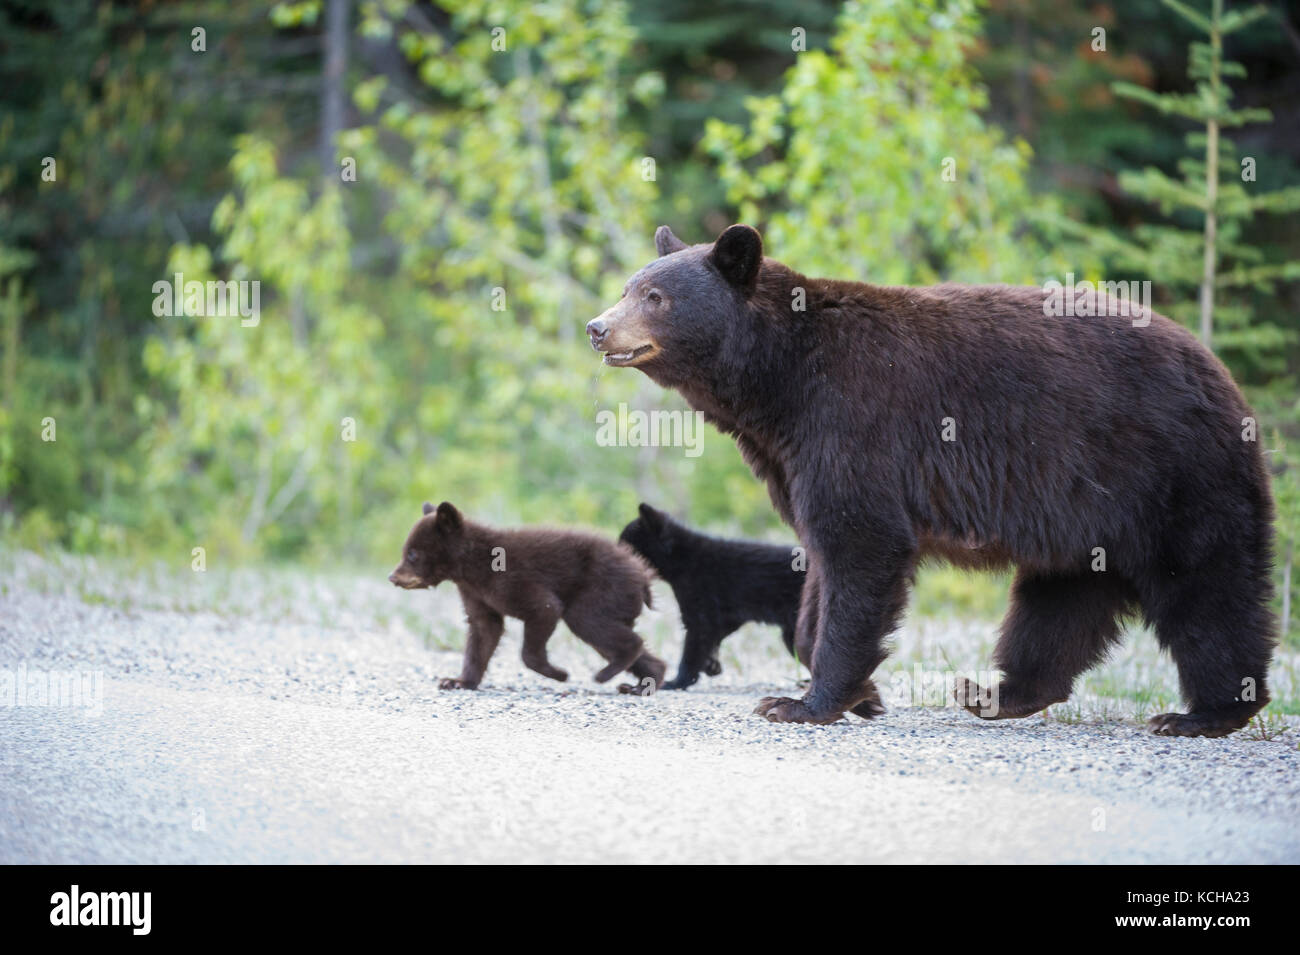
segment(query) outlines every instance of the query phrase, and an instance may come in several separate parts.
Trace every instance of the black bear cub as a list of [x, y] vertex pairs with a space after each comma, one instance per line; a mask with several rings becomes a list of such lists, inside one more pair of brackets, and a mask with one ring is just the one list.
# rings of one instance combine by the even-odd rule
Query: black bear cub
[[734, 224], [711, 243], [687, 245], [662, 226], [654, 236], [659, 257], [629, 278], [621, 300], [586, 326], [606, 365], [636, 368], [660, 385], [677, 391], [719, 429], [730, 434], [809, 554], [797, 632], [796, 651], [811, 662], [812, 682], [804, 698], [765, 698], [757, 710], [770, 721], [823, 723], [879, 709], [872, 673], [885, 658], [920, 560], [941, 559], [969, 568], [1016, 567], [1010, 606], [994, 658], [1004, 677], [996, 687], [956, 686], [964, 707], [982, 718], [1023, 717], [1069, 697], [1076, 677], [1100, 662], [1121, 638], [1120, 619], [1140, 612], [1176, 663], [1188, 712], [1159, 714], [1149, 724], [1156, 734], [1219, 736], [1243, 727], [1269, 699], [1266, 677], [1277, 630], [1271, 611], [1273, 508], [1255, 417], [1224, 365], [1177, 322], [1098, 292], [1076, 316], [1063, 316], [1044, 287], [947, 285], [905, 288], [809, 277], [765, 255], [758, 231]]
[[642, 502], [639, 509], [640, 516], [625, 527], [619, 539], [640, 554], [673, 589], [686, 631], [685, 642], [676, 677], [663, 685], [662, 689], [682, 689], [697, 683], [701, 670], [713, 677], [722, 671], [716, 654], [722, 640], [748, 621], [779, 625], [786, 648], [793, 654], [796, 623], [805, 573], [797, 568], [792, 547], [710, 537], [686, 528], [666, 514]]
[[650, 573], [638, 558], [623, 546], [581, 531], [541, 528], [500, 530], [466, 520], [449, 502], [435, 508], [426, 502], [421, 516], [406, 539], [401, 561], [388, 580], [405, 589], [433, 587], [446, 580], [454, 582], [461, 596], [469, 626], [461, 676], [439, 682], [442, 689], [476, 689], [502, 636], [506, 615], [524, 621], [522, 661], [526, 667], [555, 680], [567, 681], [567, 672], [550, 664], [545, 647], [559, 621], [563, 620], [576, 636], [593, 647], [608, 663], [593, 678], [603, 683], [625, 670], [636, 676], [640, 686], [621, 685], [620, 692], [640, 692], [662, 684], [667, 665], [648, 651], [632, 627], [643, 606], [650, 605]]

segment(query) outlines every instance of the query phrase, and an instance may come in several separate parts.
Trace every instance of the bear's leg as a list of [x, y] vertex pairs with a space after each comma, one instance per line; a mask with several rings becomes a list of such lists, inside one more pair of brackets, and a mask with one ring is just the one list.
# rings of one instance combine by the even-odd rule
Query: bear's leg
[[644, 649], [643, 643], [633, 630], [625, 625], [611, 625], [606, 627], [600, 638], [600, 644], [592, 644], [609, 663], [592, 676], [596, 683], [605, 683], [618, 674], [629, 669], [642, 656]]
[[[839, 526], [854, 532], [852, 539], [837, 534], [819, 548], [809, 564], [819, 567], [816, 586], [821, 599], [812, 602], [805, 591], [800, 621], [801, 659], [807, 650], [808, 632], [803, 625], [809, 613], [816, 612], [817, 626], [811, 657], [812, 680], [802, 700], [772, 696], [761, 700], [754, 712], [774, 722], [831, 723], [841, 718], [846, 710], [868, 719], [882, 711], [878, 691], [869, 676], [885, 657], [884, 638], [894, 630], [904, 606], [915, 557], [901, 544], [890, 545], [887, 534], [860, 535], [851, 521], [842, 521]], [[824, 554], [836, 555], [834, 560], [823, 559]]]
[[792, 656], [796, 656], [795, 641], [795, 631], [794, 627], [788, 626], [781, 626], [781, 632], [782, 640], [787, 650]]
[[553, 633], [559, 618], [552, 610], [538, 613], [525, 621], [522, 655], [522, 661], [526, 667], [544, 676], [561, 682], [568, 681], [568, 672], [549, 663], [547, 651], [547, 644]]
[[1265, 675], [1273, 650], [1273, 619], [1266, 605], [1268, 579], [1246, 579], [1239, 568], [1250, 566], [1233, 560], [1238, 569], [1220, 563], [1209, 572], [1180, 574], [1177, 583], [1164, 582], [1159, 596], [1144, 606], [1161, 645], [1169, 650], [1178, 669], [1180, 685], [1190, 712], [1160, 714], [1148, 721], [1148, 728], [1157, 735], [1222, 737], [1242, 727], [1270, 700]]
[[629, 668], [629, 672], [638, 679], [636, 684], [619, 684], [618, 689], [619, 693], [641, 695], [651, 695], [659, 688], [665, 686], [664, 679], [668, 664], [646, 649]]
[[1134, 603], [1135, 595], [1127, 583], [1113, 573], [1090, 572], [1068, 575], [1037, 573], [1020, 568], [1012, 585], [1011, 602], [994, 655], [994, 663], [1005, 675], [997, 685], [986, 689], [963, 677], [956, 680], [955, 693], [958, 704], [969, 712], [984, 719], [1020, 718], [1069, 698], [1076, 676], [1099, 663], [1119, 636], [1119, 616]]
[[[782, 638], [790, 652], [811, 671], [815, 648], [821, 596], [820, 583], [811, 566], [807, 572], [800, 603], [800, 607], [793, 634], [788, 628], [783, 628]], [[865, 698], [849, 710], [863, 719], [870, 719], [886, 712], [878, 690], [873, 681], [867, 679]]]
[[819, 582], [814, 565], [807, 570], [796, 621], [793, 650], [798, 660], [811, 671], [819, 617], [821, 595]]
[[630, 624], [610, 617], [608, 610], [601, 602], [599, 594], [590, 594], [575, 601], [567, 608], [563, 619], [576, 636], [593, 647], [609, 663], [592, 677], [597, 683], [604, 683], [619, 673], [631, 668], [645, 650], [644, 644]]
[[469, 628], [460, 676], [456, 678], [443, 678], [439, 684], [439, 689], [476, 689], [481, 681], [491, 657], [498, 645], [504, 629], [504, 618], [485, 604], [464, 599]]
[[720, 640], [715, 639], [710, 629], [688, 619], [684, 621], [686, 635], [682, 654], [675, 679], [663, 684], [662, 689], [666, 690], [687, 688], [698, 681], [701, 670], [706, 669]]

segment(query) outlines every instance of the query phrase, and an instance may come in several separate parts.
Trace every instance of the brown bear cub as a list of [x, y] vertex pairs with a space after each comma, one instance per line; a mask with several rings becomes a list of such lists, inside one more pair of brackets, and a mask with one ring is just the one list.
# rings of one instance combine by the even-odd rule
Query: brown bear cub
[[1046, 288], [957, 285], [905, 288], [808, 277], [765, 255], [758, 231], [734, 224], [711, 243], [689, 246], [662, 226], [654, 237], [660, 257], [630, 277], [620, 301], [586, 326], [606, 365], [636, 368], [663, 387], [674, 389], [724, 433], [730, 434], [807, 550], [809, 568], [796, 629], [796, 650], [811, 663], [812, 683], [802, 699], [765, 698], [757, 711], [772, 721], [828, 723], [850, 710], [868, 716], [880, 710], [872, 673], [884, 659], [919, 562], [930, 557], [972, 568], [1016, 567], [1011, 602], [993, 658], [1004, 676], [994, 688], [958, 681], [958, 697], [970, 712], [985, 719], [1023, 717], [1069, 697], [1077, 676], [1100, 662], [1121, 637], [1120, 619], [1141, 613], [1176, 664], [1188, 712], [1159, 714], [1149, 724], [1159, 735], [1220, 736], [1244, 726], [1269, 699], [1266, 677], [1277, 629], [1270, 609], [1273, 504], [1254, 416], [1223, 364], [1178, 323], [1146, 310], [1136, 316], [1101, 292], [1077, 318], [1053, 307]]
[[561, 619], [582, 640], [592, 646], [608, 663], [593, 678], [602, 684], [624, 670], [634, 674], [639, 685], [620, 685], [620, 692], [652, 691], [663, 683], [667, 664], [647, 651], [632, 626], [643, 606], [650, 606], [650, 573], [641, 560], [624, 547], [586, 532], [539, 528], [500, 530], [466, 520], [451, 503], [442, 502], [435, 510], [429, 502], [406, 540], [401, 561], [388, 580], [403, 589], [431, 588], [448, 579], [460, 592], [469, 626], [461, 676], [440, 681], [441, 689], [476, 689], [502, 636], [506, 615], [524, 621], [522, 661], [530, 669], [558, 681], [568, 680], [567, 672], [550, 664], [545, 647]]

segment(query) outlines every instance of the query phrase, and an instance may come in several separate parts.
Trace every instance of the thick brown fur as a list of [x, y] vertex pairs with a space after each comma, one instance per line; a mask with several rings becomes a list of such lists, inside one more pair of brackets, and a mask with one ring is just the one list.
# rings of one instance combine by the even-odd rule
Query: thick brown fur
[[807, 277], [763, 255], [761, 237], [748, 226], [731, 226], [712, 244], [687, 246], [662, 226], [655, 238], [661, 257], [630, 278], [622, 301], [588, 324], [588, 334], [608, 364], [637, 367], [658, 383], [677, 390], [736, 443], [808, 550], [809, 562], [796, 641], [800, 655], [813, 654], [813, 680], [803, 699], [768, 698], [758, 711], [776, 721], [828, 722], [877, 695], [869, 676], [885, 656], [884, 639], [897, 625], [918, 560], [931, 556], [974, 568], [1016, 567], [1012, 601], [994, 657], [1005, 677], [997, 687], [958, 686], [964, 705], [981, 717], [1024, 716], [1068, 696], [1077, 675], [1098, 663], [1119, 637], [1119, 617], [1142, 613], [1176, 663], [1189, 713], [1156, 716], [1150, 728], [1168, 735], [1222, 735], [1244, 725], [1268, 700], [1266, 673], [1274, 643], [1271, 597], [1272, 502], [1260, 447], [1247, 437], [1252, 413], [1223, 365], [1184, 328], [1153, 312], [1145, 325], [1129, 316], [1068, 317], [1045, 314], [1043, 289], [1000, 286], [887, 287]]
[[435, 586], [449, 579], [459, 589], [469, 626], [462, 671], [458, 678], [441, 680], [442, 689], [477, 689], [503, 632], [505, 616], [524, 621], [523, 664], [549, 678], [565, 682], [569, 674], [548, 661], [546, 646], [560, 620], [609, 662], [593, 678], [604, 683], [625, 669], [638, 679], [637, 685], [620, 685], [620, 692], [652, 692], [663, 683], [667, 665], [647, 650], [632, 627], [643, 606], [650, 606], [650, 570], [629, 548], [590, 533], [566, 529], [534, 528], [502, 530], [469, 521], [446, 501], [435, 510], [429, 503], [406, 539], [401, 561], [388, 579], [406, 590]]

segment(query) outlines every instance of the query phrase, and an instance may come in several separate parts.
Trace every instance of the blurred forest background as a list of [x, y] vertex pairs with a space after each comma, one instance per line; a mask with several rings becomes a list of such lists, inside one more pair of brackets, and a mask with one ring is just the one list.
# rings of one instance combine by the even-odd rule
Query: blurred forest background
[[[1156, 307], [1198, 329], [1206, 209], [1217, 221], [1213, 345], [1256, 405], [1280, 503], [1279, 582], [1288, 569], [1300, 516], [1300, 13], [1293, 5], [1226, 4], [1221, 47], [1202, 27], [1222, 0], [1063, 2], [1059, 0], [787, 0], [549, 0], [537, 3], [406, 0], [0, 1], [0, 523], [16, 546], [187, 560], [194, 545], [226, 559], [391, 564], [422, 499], [449, 499], [484, 521], [584, 523], [617, 531], [644, 498], [711, 530], [783, 537], [766, 495], [728, 440], [709, 430], [699, 458], [675, 448], [602, 448], [595, 440], [600, 409], [685, 407], [636, 373], [604, 372], [581, 330], [653, 254], [653, 227], [667, 222], [687, 241], [707, 241], [734, 220], [761, 227], [770, 253], [804, 272], [888, 283], [1151, 279]], [[247, 328], [235, 317], [155, 317], [153, 284], [174, 275], [260, 281], [261, 323]], [[1218, 191], [1207, 201], [1206, 136], [1217, 137]]]

